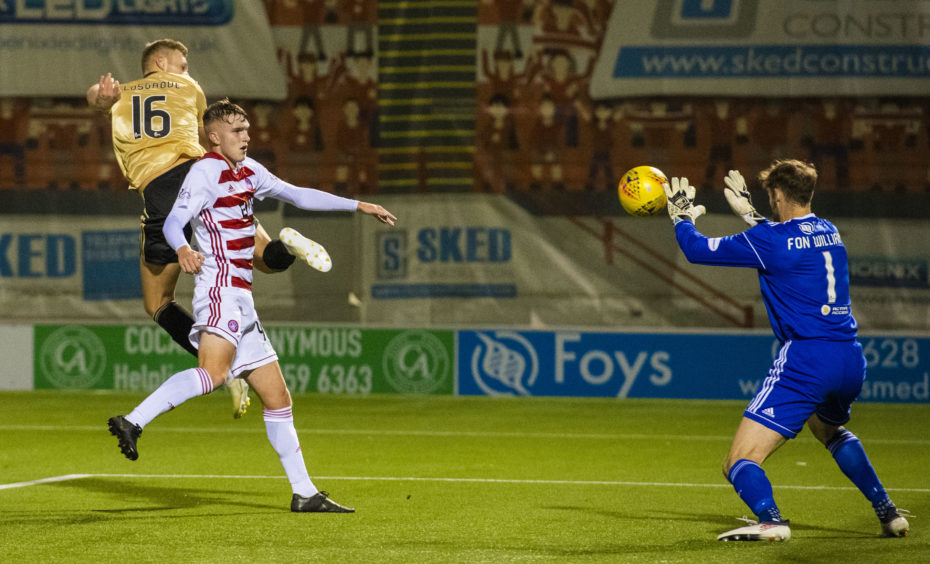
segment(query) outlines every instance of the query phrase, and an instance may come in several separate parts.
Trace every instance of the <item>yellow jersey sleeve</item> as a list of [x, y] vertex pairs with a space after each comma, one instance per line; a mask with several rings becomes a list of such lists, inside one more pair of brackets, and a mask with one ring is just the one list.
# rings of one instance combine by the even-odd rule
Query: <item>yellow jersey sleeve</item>
[[141, 190], [154, 178], [181, 162], [202, 156], [205, 152], [199, 141], [199, 131], [206, 106], [205, 95], [197, 82], [188, 76], [166, 72], [154, 72], [141, 79], [121, 85], [121, 97], [111, 108], [112, 133], [114, 150], [118, 163], [130, 184], [130, 189]]

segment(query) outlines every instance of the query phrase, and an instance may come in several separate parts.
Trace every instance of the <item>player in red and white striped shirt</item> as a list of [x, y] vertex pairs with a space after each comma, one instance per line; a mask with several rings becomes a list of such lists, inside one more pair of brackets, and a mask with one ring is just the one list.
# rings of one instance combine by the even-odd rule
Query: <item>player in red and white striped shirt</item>
[[[282, 463], [293, 489], [292, 512], [355, 512], [329, 499], [327, 493], [318, 491], [308, 476], [293, 421], [291, 398], [274, 351], [257, 317], [251, 291], [255, 226], [252, 211], [252, 199], [275, 198], [309, 211], [360, 211], [374, 216], [381, 222], [393, 225], [396, 218], [382, 206], [339, 197], [322, 191], [296, 187], [277, 178], [255, 160], [247, 157], [249, 123], [244, 109], [224, 99], [207, 107], [203, 123], [213, 150], [192, 166], [163, 228], [167, 241], [176, 250], [182, 271], [195, 275], [194, 308], [195, 323], [189, 340], [198, 348], [199, 367], [174, 374], [126, 416], [111, 417], [108, 424], [124, 455], [131, 460], [139, 458], [136, 443], [144, 427], [157, 416], [194, 397], [204, 395], [225, 382], [227, 375], [246, 379], [262, 401], [267, 434]], [[182, 231], [189, 222], [192, 226], [198, 251], [191, 248]]]

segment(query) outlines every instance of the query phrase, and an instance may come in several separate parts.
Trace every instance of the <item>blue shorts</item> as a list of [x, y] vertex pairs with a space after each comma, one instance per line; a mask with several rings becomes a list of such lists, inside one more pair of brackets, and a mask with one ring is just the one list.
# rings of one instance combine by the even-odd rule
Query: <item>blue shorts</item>
[[798, 434], [812, 414], [816, 414], [821, 421], [831, 425], [839, 426], [849, 422], [851, 404], [860, 393], [866, 373], [866, 362], [859, 341], [794, 340], [786, 342], [781, 348], [775, 361], [760, 389], [744, 412], [744, 416], [774, 430], [790, 439]]

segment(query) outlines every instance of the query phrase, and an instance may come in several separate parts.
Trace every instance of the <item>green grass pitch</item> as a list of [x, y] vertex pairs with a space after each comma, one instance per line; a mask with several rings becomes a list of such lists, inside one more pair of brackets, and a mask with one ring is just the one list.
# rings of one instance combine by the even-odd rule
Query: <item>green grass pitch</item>
[[765, 465], [782, 512], [792, 523], [793, 540], [781, 544], [716, 542], [716, 534], [737, 526], [747, 511], [720, 473], [720, 465], [745, 404], [741, 402], [636, 400], [441, 398], [383, 396], [351, 398], [312, 395], [295, 397], [295, 419], [310, 472], [317, 486], [358, 511], [352, 515], [300, 515], [289, 513], [290, 489], [264, 431], [259, 404], [241, 420], [233, 420], [227, 395], [221, 391], [192, 401], [154, 421], [141, 435], [139, 461], [126, 461], [106, 427], [107, 417], [128, 412], [143, 396], [111, 393], [1, 392], [0, 397], [0, 557], [3, 562], [657, 562], [917, 562], [930, 560], [930, 438], [930, 405], [857, 404], [850, 427], [860, 438], [896, 504], [912, 511], [911, 534], [904, 539], [883, 539], [870, 505], [836, 468], [828, 452], [806, 432], [776, 453]]

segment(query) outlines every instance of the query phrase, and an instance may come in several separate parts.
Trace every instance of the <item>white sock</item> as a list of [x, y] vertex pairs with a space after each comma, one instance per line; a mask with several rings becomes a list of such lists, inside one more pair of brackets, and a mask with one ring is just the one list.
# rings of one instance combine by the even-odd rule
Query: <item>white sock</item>
[[265, 422], [268, 439], [279, 456], [282, 465], [291, 484], [293, 492], [304, 497], [309, 497], [317, 493], [317, 489], [310, 479], [302, 454], [301, 449], [294, 425], [291, 406], [276, 410], [263, 410], [263, 418]]
[[213, 383], [207, 371], [201, 368], [193, 368], [175, 374], [169, 378], [136, 407], [125, 419], [143, 428], [157, 416], [178, 406], [189, 399], [210, 393], [213, 389]]

